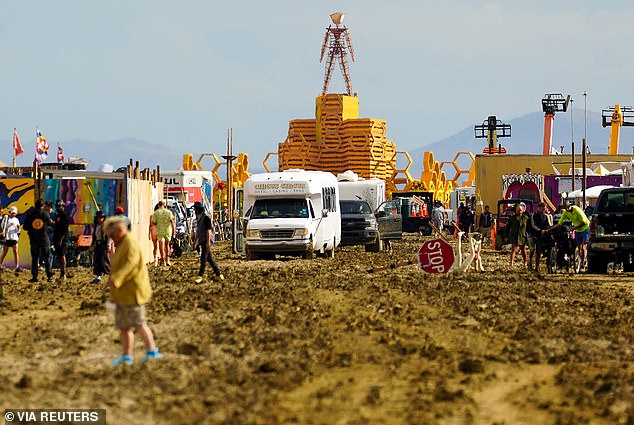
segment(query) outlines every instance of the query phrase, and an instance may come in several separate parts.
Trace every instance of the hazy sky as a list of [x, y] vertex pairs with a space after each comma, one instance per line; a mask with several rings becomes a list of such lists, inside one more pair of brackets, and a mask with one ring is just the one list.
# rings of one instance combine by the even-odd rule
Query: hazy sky
[[[228, 127], [233, 127], [235, 151], [246, 151], [258, 163], [285, 138], [289, 119], [314, 117], [314, 99], [322, 88], [324, 66], [318, 62], [321, 44], [331, 11], [344, 10], [358, 60], [350, 65], [353, 88], [359, 95], [361, 116], [388, 120], [388, 137], [396, 141], [398, 149], [410, 150], [449, 136], [494, 114], [505, 121], [540, 109], [540, 100], [546, 92], [573, 94], [575, 107], [583, 108], [583, 90], [588, 90], [588, 109], [596, 111], [615, 103], [634, 105], [634, 60], [630, 49], [634, 34], [634, 1], [488, 1], [282, 0], [260, 1], [62, 0], [4, 1], [0, 13], [0, 139], [9, 139], [15, 126], [30, 150], [37, 124], [51, 143], [77, 138], [100, 141], [134, 137], [172, 147], [176, 152], [222, 152]], [[330, 91], [343, 92], [343, 83], [337, 67]], [[2, 148], [0, 158], [7, 162], [11, 155]]]

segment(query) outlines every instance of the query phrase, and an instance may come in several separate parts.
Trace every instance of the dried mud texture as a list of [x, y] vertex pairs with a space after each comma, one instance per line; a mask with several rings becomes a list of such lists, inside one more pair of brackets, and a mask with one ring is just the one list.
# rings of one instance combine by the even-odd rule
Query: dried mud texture
[[221, 284], [212, 280], [196, 285], [197, 258], [188, 253], [169, 270], [150, 268], [155, 295], [148, 306], [148, 316], [164, 358], [143, 364], [138, 361], [144, 352], [137, 337], [135, 365], [110, 368], [110, 360], [119, 354], [118, 332], [114, 329], [112, 316], [103, 307], [108, 291], [104, 285], [91, 285], [89, 272], [77, 270], [65, 284], [27, 284], [28, 273], [0, 272], [4, 299], [0, 300], [0, 379], [2, 408], [105, 408], [111, 424], [634, 424], [634, 275], [559, 275], [540, 278], [520, 268], [509, 269], [506, 253], [484, 252], [485, 273], [440, 276], [423, 274], [414, 264], [370, 274], [367, 269], [415, 259], [422, 238], [410, 237], [394, 245], [394, 253], [367, 253], [357, 246], [338, 250], [335, 259], [258, 261], [246, 262], [223, 242], [213, 249], [227, 279]]

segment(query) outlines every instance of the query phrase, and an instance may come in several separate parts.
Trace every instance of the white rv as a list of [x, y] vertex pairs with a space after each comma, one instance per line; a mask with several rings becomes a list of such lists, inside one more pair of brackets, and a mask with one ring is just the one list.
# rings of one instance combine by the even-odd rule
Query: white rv
[[385, 181], [377, 178], [363, 179], [353, 172], [349, 170], [337, 175], [341, 200], [366, 200], [374, 212], [386, 199], [386, 188]]
[[316, 252], [334, 258], [335, 249], [341, 241], [341, 218], [339, 206], [339, 194], [337, 180], [333, 174], [319, 171], [307, 171], [294, 169], [281, 172], [254, 174], [244, 182], [244, 207], [247, 224], [245, 232], [244, 251], [248, 259], [271, 258], [278, 254], [289, 254], [300, 255], [306, 258], [312, 258]]

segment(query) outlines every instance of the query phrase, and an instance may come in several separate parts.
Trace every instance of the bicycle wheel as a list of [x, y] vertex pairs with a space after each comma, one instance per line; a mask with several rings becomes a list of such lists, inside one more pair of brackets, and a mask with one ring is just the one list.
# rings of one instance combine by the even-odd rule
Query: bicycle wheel
[[81, 267], [88, 268], [92, 267], [93, 263], [92, 253], [85, 251], [84, 252], [80, 252], [77, 256], [77, 265]]
[[574, 251], [573, 262], [573, 273], [577, 274], [581, 272], [582, 266], [582, 261], [579, 247], [577, 246]]
[[550, 248], [547, 259], [547, 268], [549, 273], [559, 273], [560, 269], [557, 263], [557, 250], [556, 246], [554, 246]]

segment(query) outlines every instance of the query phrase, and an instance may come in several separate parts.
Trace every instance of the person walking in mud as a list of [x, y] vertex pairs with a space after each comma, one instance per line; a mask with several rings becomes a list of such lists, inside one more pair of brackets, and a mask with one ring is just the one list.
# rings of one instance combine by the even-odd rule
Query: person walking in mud
[[48, 282], [53, 282], [53, 274], [51, 264], [48, 260], [50, 256], [50, 240], [48, 234], [48, 228], [51, 224], [51, 220], [49, 214], [43, 210], [43, 201], [39, 198], [33, 206], [27, 211], [23, 227], [27, 232], [30, 240], [31, 266], [31, 271], [32, 277], [29, 282], [34, 283], [38, 282], [38, 275], [40, 260], [45, 259], [44, 263]]
[[20, 223], [17, 217], [18, 212], [17, 207], [13, 206], [9, 208], [9, 214], [4, 216], [0, 220], [0, 235], [4, 241], [2, 245], [2, 254], [0, 258], [0, 266], [4, 261], [5, 258], [10, 248], [12, 250], [15, 262], [14, 270], [17, 272], [20, 271], [18, 242], [20, 234]]
[[522, 256], [524, 267], [527, 267], [527, 254], [526, 250], [527, 236], [527, 227], [529, 218], [525, 213], [525, 203], [519, 203], [516, 208], [516, 214], [510, 217], [508, 221], [507, 228], [511, 245], [510, 262], [510, 266], [513, 267], [516, 254], [518, 247]]
[[111, 246], [110, 239], [104, 230], [103, 224], [106, 218], [104, 211], [98, 211], [95, 215], [92, 245], [94, 258], [93, 261], [93, 266], [94, 278], [92, 282], [94, 284], [100, 283], [102, 279], [102, 275], [106, 275], [110, 273], [110, 259], [109, 255], [111, 250]]
[[160, 257], [159, 265], [170, 266], [169, 258], [170, 250], [170, 239], [175, 236], [176, 231], [174, 217], [171, 211], [165, 207], [164, 201], [159, 201], [157, 210], [152, 214], [152, 220], [156, 225], [158, 245], [159, 245]]
[[469, 205], [466, 205], [462, 210], [460, 214], [459, 221], [460, 230], [464, 232], [464, 237], [468, 237], [471, 231], [471, 229], [474, 223], [474, 215], [473, 211]]
[[120, 340], [123, 354], [112, 361], [112, 367], [122, 364], [133, 365], [134, 334], [133, 330], [139, 334], [144, 343], [146, 351], [142, 361], [157, 359], [162, 357], [155, 343], [152, 331], [147, 324], [145, 306], [150, 299], [152, 292], [148, 272], [140, 245], [128, 232], [127, 221], [121, 217], [114, 216], [107, 219], [103, 226], [105, 234], [113, 240], [116, 246], [116, 250], [112, 259], [108, 284], [111, 288], [111, 300], [115, 305], [115, 324], [120, 332]]
[[55, 221], [56, 213], [53, 208], [53, 202], [49, 200], [46, 201], [44, 201], [43, 210], [49, 215], [50, 219], [49, 226], [47, 226], [47, 231], [49, 240], [51, 244], [49, 252], [50, 254], [48, 258], [41, 260], [42, 264], [46, 261], [50, 262], [52, 268], [54, 263], [53, 261], [55, 256], [53, 240], [54, 236], [54, 225], [53, 227]]
[[483, 241], [491, 241], [491, 230], [493, 223], [493, 219], [492, 214], [490, 211], [490, 206], [486, 205], [483, 212], [480, 215], [478, 223], [478, 227], [480, 232], [483, 236]]
[[196, 217], [196, 225], [195, 244], [201, 249], [200, 266], [198, 276], [195, 280], [195, 283], [201, 283], [204, 279], [206, 264], [210, 264], [218, 280], [223, 281], [224, 277], [213, 258], [211, 250], [211, 245], [213, 241], [213, 235], [211, 218], [205, 213], [203, 205], [199, 202], [194, 203], [194, 210]]
[[[159, 258], [159, 253], [158, 240], [156, 224], [153, 220], [153, 214], [150, 215], [148, 234], [148, 238], [152, 243], [153, 247], [153, 251], [154, 267], [158, 266]], [[155, 213], [158, 209], [158, 204], [156, 204], [154, 208]]]
[[431, 216], [432, 222], [440, 232], [444, 229], [445, 212], [441, 202], [436, 201], [433, 208], [431, 212]]
[[536, 212], [530, 216], [528, 230], [528, 238], [533, 240], [533, 244], [531, 247], [529, 254], [529, 269], [533, 270], [533, 256], [535, 257], [534, 270], [539, 275], [539, 271], [541, 255], [544, 250], [544, 242], [543, 237], [547, 230], [551, 228], [553, 224], [552, 217], [547, 210], [545, 201], [538, 203]]
[[62, 282], [66, 280], [66, 258], [69, 224], [69, 218], [65, 211], [65, 204], [59, 199], [56, 204], [56, 213], [53, 228], [53, 245], [55, 252], [55, 254], [60, 271], [60, 276], [57, 282]]

